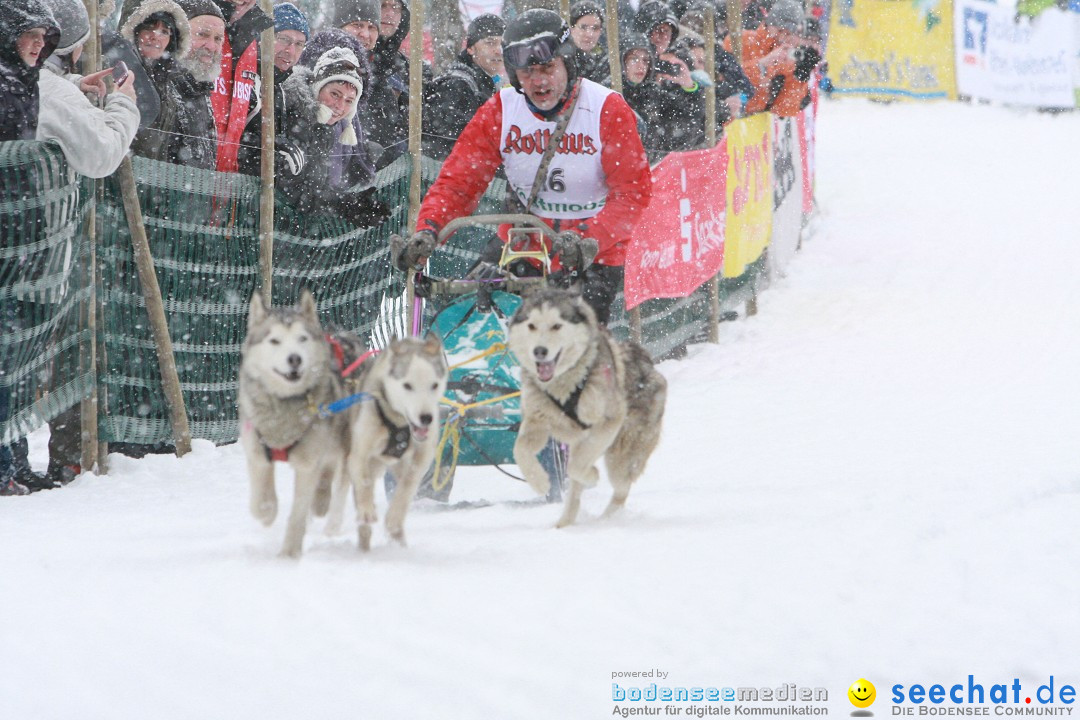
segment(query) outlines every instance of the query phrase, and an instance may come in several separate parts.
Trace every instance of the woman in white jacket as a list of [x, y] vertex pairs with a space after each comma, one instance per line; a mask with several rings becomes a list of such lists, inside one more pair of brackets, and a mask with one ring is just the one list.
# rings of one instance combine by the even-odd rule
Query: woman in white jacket
[[78, 58], [90, 32], [89, 18], [82, 0], [45, 0], [61, 28], [60, 44], [45, 66], [48, 71], [40, 74], [40, 108], [36, 139], [57, 142], [74, 172], [93, 178], [107, 177], [116, 170], [127, 153], [139, 126], [140, 116], [135, 101], [134, 83], [129, 79], [106, 97], [103, 110], [89, 101], [84, 92], [96, 92], [99, 96], [105, 96], [104, 78], [111, 69], [80, 78], [69, 74]]

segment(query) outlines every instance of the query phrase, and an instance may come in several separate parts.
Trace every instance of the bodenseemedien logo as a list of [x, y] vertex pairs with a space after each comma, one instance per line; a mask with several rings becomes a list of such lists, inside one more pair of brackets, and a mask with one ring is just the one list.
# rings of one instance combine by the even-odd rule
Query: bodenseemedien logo
[[860, 678], [848, 688], [848, 697], [853, 706], [859, 710], [851, 712], [851, 716], [862, 717], [868, 717], [874, 714], [866, 709], [872, 705], [876, 699], [876, 688], [872, 683], [864, 678]]

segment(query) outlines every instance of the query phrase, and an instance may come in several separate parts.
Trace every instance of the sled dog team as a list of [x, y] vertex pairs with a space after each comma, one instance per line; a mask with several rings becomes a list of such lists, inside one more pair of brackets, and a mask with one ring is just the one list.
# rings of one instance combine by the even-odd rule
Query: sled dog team
[[[315, 300], [306, 290], [295, 308], [267, 308], [258, 292], [252, 299], [239, 379], [240, 436], [250, 476], [252, 514], [267, 526], [274, 521], [279, 506], [274, 483], [274, 461], [288, 461], [295, 471], [294, 498], [287, 523], [282, 556], [299, 557], [309, 515], [328, 516], [328, 532], [340, 530], [350, 486], [356, 510], [359, 548], [369, 550], [376, 515], [374, 485], [388, 469], [397, 482], [384, 517], [389, 537], [405, 545], [404, 519], [424, 474], [434, 460], [440, 433], [440, 402], [446, 391], [449, 369], [438, 337], [395, 339], [381, 352], [372, 355], [357, 336], [342, 332], [327, 333], [320, 325]], [[598, 483], [597, 461], [603, 456], [614, 492], [605, 516], [621, 508], [659, 440], [667, 384], [640, 345], [616, 342], [579, 295], [566, 290], [544, 289], [527, 295], [509, 324], [508, 342], [522, 369], [521, 424], [513, 455], [530, 486], [539, 493], [548, 493], [550, 479], [536, 457], [551, 436], [568, 447], [569, 489], [557, 528], [572, 524], [577, 516], [582, 491]]]

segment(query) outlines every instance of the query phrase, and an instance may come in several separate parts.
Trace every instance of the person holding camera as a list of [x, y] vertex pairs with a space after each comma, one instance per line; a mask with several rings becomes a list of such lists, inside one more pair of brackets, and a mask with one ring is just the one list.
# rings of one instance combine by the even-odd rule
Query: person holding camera
[[[756, 89], [746, 106], [746, 113], [769, 112], [782, 117], [796, 116], [810, 101], [809, 84], [814, 69], [822, 58], [818, 43], [805, 36], [806, 19], [801, 4], [796, 0], [777, 0], [763, 20], [760, 28], [744, 31], [742, 43], [743, 68]], [[730, 50], [730, 37], [725, 44]]]

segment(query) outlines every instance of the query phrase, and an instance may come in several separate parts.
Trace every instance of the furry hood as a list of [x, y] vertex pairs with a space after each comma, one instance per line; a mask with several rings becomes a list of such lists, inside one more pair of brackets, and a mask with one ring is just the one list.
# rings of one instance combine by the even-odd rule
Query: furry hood
[[177, 29], [177, 49], [173, 57], [177, 60], [185, 58], [190, 51], [191, 43], [191, 34], [189, 22], [185, 12], [174, 0], [127, 0], [122, 9], [120, 19], [120, 34], [126, 40], [138, 51], [135, 41], [134, 32], [135, 28], [152, 15], [156, 13], [167, 13], [172, 16]]

